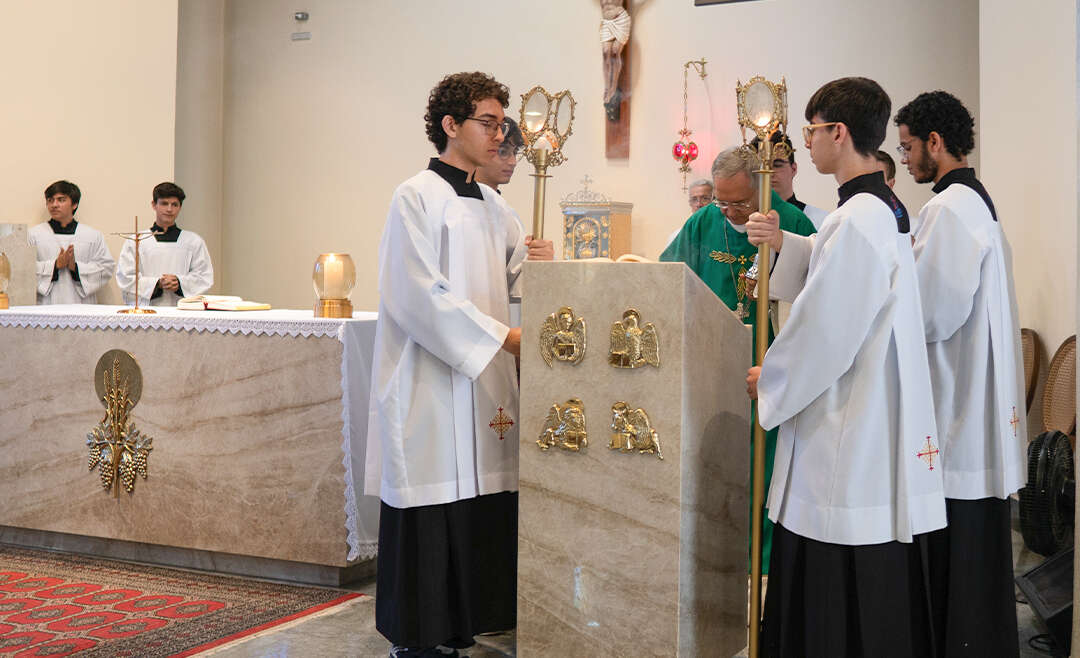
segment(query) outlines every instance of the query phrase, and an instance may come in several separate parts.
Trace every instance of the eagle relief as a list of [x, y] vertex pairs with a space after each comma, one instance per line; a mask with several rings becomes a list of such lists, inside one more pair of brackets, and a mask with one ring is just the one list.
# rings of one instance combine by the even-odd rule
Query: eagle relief
[[632, 308], [624, 312], [621, 321], [616, 321], [611, 327], [609, 362], [612, 366], [620, 368], [636, 368], [648, 365], [659, 367], [660, 363], [658, 335], [655, 326], [650, 322], [641, 326], [639, 312]]
[[543, 430], [537, 442], [541, 450], [546, 451], [554, 446], [573, 452], [578, 452], [587, 447], [588, 443], [586, 429], [585, 412], [583, 402], [577, 398], [571, 398], [562, 405], [556, 403], [551, 406], [546, 417]]
[[581, 361], [584, 355], [586, 347], [586, 330], [584, 318], [576, 318], [572, 308], [565, 306], [550, 315], [543, 321], [540, 331], [539, 348], [542, 357], [550, 368], [554, 359], [575, 365]]
[[624, 453], [636, 450], [641, 454], [649, 453], [656, 454], [659, 459], [663, 460], [658, 434], [652, 427], [647, 413], [642, 408], [632, 408], [627, 402], [619, 401], [612, 406], [611, 438], [608, 449], [617, 449]]

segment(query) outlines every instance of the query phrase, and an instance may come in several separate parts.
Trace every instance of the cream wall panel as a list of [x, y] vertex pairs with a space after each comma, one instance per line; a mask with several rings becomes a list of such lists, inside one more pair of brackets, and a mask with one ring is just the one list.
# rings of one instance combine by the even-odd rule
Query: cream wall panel
[[[173, 176], [176, 70], [177, 0], [4, 0], [0, 7], [9, 28], [0, 42], [0, 60], [6, 62], [2, 82], [5, 100], [0, 106], [0, 124], [5, 127], [4, 156], [0, 161], [0, 222], [36, 224], [47, 219], [42, 191], [54, 180], [66, 178], [79, 185], [84, 196], [75, 218], [107, 233], [129, 229], [136, 213], [145, 225], [150, 219], [151, 186]], [[112, 283], [100, 301], [119, 303], [119, 292]], [[114, 257], [118, 257], [122, 239], [111, 235], [106, 239]]]
[[[358, 285], [352, 301], [357, 309], [376, 308], [377, 245], [394, 186], [424, 167], [433, 150], [424, 135], [422, 118], [429, 90], [446, 72], [486, 70], [510, 86], [515, 106], [519, 94], [538, 82], [552, 90], [570, 88], [579, 100], [577, 122], [567, 148], [568, 162], [554, 170], [548, 188], [547, 237], [558, 236], [558, 199], [577, 189], [586, 172], [596, 180], [594, 187], [617, 200], [634, 202], [634, 251], [655, 258], [667, 237], [688, 215], [680, 175], [669, 154], [682, 122], [682, 64], [704, 56], [709, 60], [706, 84], [690, 79], [690, 126], [702, 151], [691, 177], [707, 175], [713, 156], [736, 139], [733, 92], [736, 78], [788, 76], [794, 130], [803, 125], [802, 111], [810, 94], [825, 81], [845, 75], [866, 75], [878, 79], [894, 99], [894, 109], [923, 90], [951, 89], [977, 114], [979, 105], [978, 0], [915, 0], [909, 3], [777, 0], [695, 8], [689, 0], [636, 1], [630, 56], [634, 91], [629, 160], [605, 160], [598, 2], [552, 0], [540, 11], [524, 0], [478, 3], [437, 0], [311, 0], [302, 7], [283, 0], [230, 0], [226, 7], [224, 133], [224, 270], [231, 292], [298, 308], [311, 304], [310, 269], [318, 252], [349, 251], [358, 264]], [[800, 147], [799, 197], [820, 206], [835, 206], [835, 181], [816, 173]], [[524, 164], [504, 194], [530, 226], [531, 180]], [[929, 186], [917, 186], [901, 172], [897, 192], [914, 213], [930, 195]], [[291, 16], [297, 8], [310, 12], [310, 20], [299, 26]], [[310, 31], [311, 41], [290, 41], [290, 32]], [[896, 130], [890, 126], [885, 148], [896, 146]], [[762, 25], [776, 38], [761, 43]]]

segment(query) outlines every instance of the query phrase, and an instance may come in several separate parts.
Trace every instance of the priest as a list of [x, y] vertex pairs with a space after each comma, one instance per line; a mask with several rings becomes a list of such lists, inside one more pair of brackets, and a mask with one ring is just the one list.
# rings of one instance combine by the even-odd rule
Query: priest
[[27, 241], [36, 249], [37, 301], [38, 305], [59, 304], [97, 304], [97, 293], [112, 277], [115, 263], [100, 231], [74, 220], [81, 198], [79, 186], [65, 179], [49, 184], [44, 193], [50, 220], [30, 228]]
[[518, 466], [518, 394], [515, 358], [520, 352], [521, 328], [509, 326], [509, 299], [516, 294], [522, 260], [551, 257], [552, 243], [537, 238], [526, 248], [524, 228], [500, 196], [474, 178], [477, 169], [492, 162], [507, 134], [504, 111], [509, 99], [507, 88], [485, 73], [460, 73], [447, 76], [431, 91], [425, 116], [426, 133], [438, 153], [424, 170], [400, 184], [393, 195], [379, 250], [379, 310], [372, 375], [367, 472], [368, 493], [381, 497], [376, 612], [376, 628], [393, 643], [392, 656], [456, 656], [458, 649], [473, 645], [473, 635], [510, 629], [516, 624], [517, 484]]
[[770, 518], [776, 523], [762, 633], [766, 656], [930, 656], [933, 644], [924, 560], [928, 533], [946, 526], [942, 473], [920, 302], [906, 210], [886, 184], [874, 156], [884, 138], [891, 107], [889, 97], [877, 83], [865, 78], [843, 78], [826, 84], [811, 96], [805, 111], [804, 141], [818, 172], [834, 175], [839, 186], [839, 207], [827, 216], [816, 236], [804, 237], [780, 230], [775, 213], [751, 215], [747, 230], [751, 243], [767, 242], [777, 254], [769, 289], [780, 298], [794, 300], [790, 317], [758, 368], [750, 369], [747, 392], [757, 397], [763, 428], [781, 427], [769, 497]]
[[139, 241], [139, 274], [135, 270], [135, 242], [128, 239], [122, 249], [115, 277], [127, 305], [135, 302], [135, 280], [137, 275], [139, 302], [145, 305], [174, 306], [182, 297], [199, 295], [208, 291], [213, 285], [213, 269], [206, 243], [197, 233], [179, 228], [176, 222], [186, 196], [184, 190], [173, 182], [163, 182], [153, 188], [151, 209], [155, 212], [155, 221], [144, 239]]
[[896, 113], [903, 162], [917, 183], [932, 183], [936, 195], [921, 209], [914, 247], [943, 468], [948, 527], [930, 535], [930, 568], [939, 656], [1018, 656], [1018, 633], [1014, 593], [1009, 496], [1025, 484], [1026, 403], [1016, 295], [1013, 282], [1011, 251], [990, 196], [966, 160], [974, 145], [974, 119], [958, 98], [942, 90], [920, 94]]
[[[748, 295], [745, 276], [758, 250], [747, 240], [746, 225], [750, 213], [758, 211], [758, 178], [754, 173], [758, 166], [753, 158], [744, 157], [739, 147], [725, 149], [715, 159], [712, 168], [714, 200], [695, 212], [661, 255], [659, 260], [685, 262], [727, 306], [756, 331], [756, 302]], [[794, 206], [781, 200], [774, 188], [771, 194], [771, 204], [778, 214], [781, 228], [798, 235], [810, 235], [816, 230], [807, 216]], [[774, 429], [766, 434], [766, 462], [765, 481], [769, 482], [771, 476], [777, 433]], [[762, 538], [762, 571], [767, 574], [771, 547], [772, 523], [766, 520]], [[774, 338], [771, 322], [768, 330], [769, 342]]]

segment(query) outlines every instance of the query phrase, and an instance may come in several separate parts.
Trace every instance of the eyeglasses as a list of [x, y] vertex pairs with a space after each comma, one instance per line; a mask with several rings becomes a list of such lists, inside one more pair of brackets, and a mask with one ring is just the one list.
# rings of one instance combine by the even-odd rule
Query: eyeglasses
[[825, 127], [839, 124], [841, 122], [823, 122], [825, 123], [811, 124], [802, 127], [802, 134], [804, 138], [804, 142], [809, 145], [813, 132], [816, 128]]
[[747, 201], [734, 202], [720, 201], [714, 199], [712, 203], [726, 213], [729, 209], [733, 209], [741, 211], [748, 211], [752, 209], [752, 205], [751, 202]]
[[505, 120], [500, 122], [493, 119], [472, 117], [466, 117], [466, 120], [472, 120], [482, 124], [485, 132], [489, 136], [495, 135], [497, 129], [504, 136], [508, 134], [509, 130], [509, 123]]
[[498, 149], [497, 153], [498, 157], [505, 159], [511, 157], [518, 159], [520, 158], [523, 150], [521, 146], [514, 146], [504, 142]]
[[700, 207], [710, 203], [713, 201], [713, 196], [710, 194], [703, 194], [705, 195], [690, 196], [688, 200], [690, 204]]
[[896, 147], [896, 151], [902, 159], [906, 159], [909, 157], [912, 146], [912, 144], [904, 144], [902, 143]]

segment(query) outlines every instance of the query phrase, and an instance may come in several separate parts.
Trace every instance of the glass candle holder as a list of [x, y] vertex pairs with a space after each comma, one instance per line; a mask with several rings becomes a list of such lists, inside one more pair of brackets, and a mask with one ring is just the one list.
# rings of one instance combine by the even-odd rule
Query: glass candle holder
[[314, 307], [315, 317], [342, 318], [352, 317], [352, 305], [348, 298], [355, 285], [356, 279], [355, 265], [349, 254], [335, 253], [324, 253], [319, 256], [315, 263], [312, 276], [313, 284], [317, 297]]

